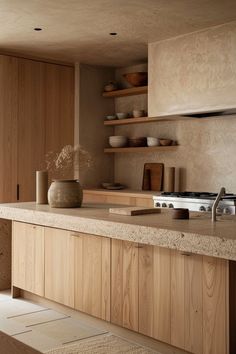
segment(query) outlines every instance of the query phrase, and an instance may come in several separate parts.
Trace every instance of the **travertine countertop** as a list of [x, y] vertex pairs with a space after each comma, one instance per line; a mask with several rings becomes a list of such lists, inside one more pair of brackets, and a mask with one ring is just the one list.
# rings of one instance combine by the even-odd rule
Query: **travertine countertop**
[[33, 202], [30, 203], [0, 204], [0, 218], [13, 220], [69, 230], [114, 238], [175, 249], [182, 251], [218, 257], [232, 260], [236, 260], [236, 216], [228, 216], [218, 217], [219, 220], [215, 223], [211, 222], [210, 215], [206, 213], [190, 213], [190, 220], [172, 220], [169, 210], [164, 210], [161, 214], [136, 216], [125, 216], [109, 214], [109, 207], [118, 207], [113, 205], [85, 204], [82, 208], [72, 209], [59, 209], [51, 208], [47, 205], [37, 205]]

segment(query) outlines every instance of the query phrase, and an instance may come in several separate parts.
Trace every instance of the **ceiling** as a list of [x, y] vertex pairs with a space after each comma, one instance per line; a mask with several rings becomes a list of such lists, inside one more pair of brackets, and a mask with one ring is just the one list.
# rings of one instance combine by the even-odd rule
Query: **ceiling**
[[[86, 0], [0, 0], [0, 49], [7, 51], [70, 62], [79, 62], [96, 65], [115, 66], [125, 66], [144, 61], [147, 57], [147, 43], [161, 40], [232, 21], [236, 19], [236, 0]], [[38, 32], [34, 31], [34, 27], [42, 27], [42, 31]], [[118, 36], [110, 36], [109, 32], [117, 32]]]

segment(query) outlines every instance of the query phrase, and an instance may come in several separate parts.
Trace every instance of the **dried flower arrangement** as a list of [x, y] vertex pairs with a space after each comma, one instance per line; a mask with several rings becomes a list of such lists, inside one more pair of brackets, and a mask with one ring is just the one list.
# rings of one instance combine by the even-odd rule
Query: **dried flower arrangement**
[[78, 176], [79, 168], [86, 168], [84, 167], [90, 168], [93, 162], [91, 157], [89, 153], [79, 145], [74, 146], [70, 145], [65, 145], [60, 152], [56, 152], [52, 151], [46, 154], [46, 167], [51, 178], [56, 179], [73, 179]]

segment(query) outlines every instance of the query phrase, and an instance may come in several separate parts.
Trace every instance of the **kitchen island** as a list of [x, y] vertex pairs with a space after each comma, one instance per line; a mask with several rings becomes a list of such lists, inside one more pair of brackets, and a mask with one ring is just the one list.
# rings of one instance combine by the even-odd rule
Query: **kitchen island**
[[100, 318], [171, 344], [196, 354], [207, 353], [222, 354], [235, 353], [235, 340], [232, 334], [235, 328], [235, 295], [236, 273], [235, 269], [236, 251], [236, 218], [232, 216], [219, 217], [219, 221], [213, 224], [208, 213], [190, 213], [190, 220], [173, 220], [168, 210], [159, 214], [138, 216], [125, 216], [109, 214], [110, 205], [88, 204], [79, 209], [52, 209], [47, 205], [37, 205], [33, 203], [18, 203], [16, 204], [1, 204], [0, 209], [0, 218], [13, 220], [12, 232], [13, 242], [12, 280], [13, 295], [17, 296], [22, 289]]

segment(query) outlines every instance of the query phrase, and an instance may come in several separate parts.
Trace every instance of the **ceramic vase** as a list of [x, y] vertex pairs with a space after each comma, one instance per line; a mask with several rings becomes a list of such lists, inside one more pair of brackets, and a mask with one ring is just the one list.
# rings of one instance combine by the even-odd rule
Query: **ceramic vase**
[[54, 180], [51, 184], [51, 185], [48, 191], [48, 200], [50, 207], [57, 208], [76, 208], [81, 207], [83, 196], [83, 191], [81, 186], [78, 180]]

